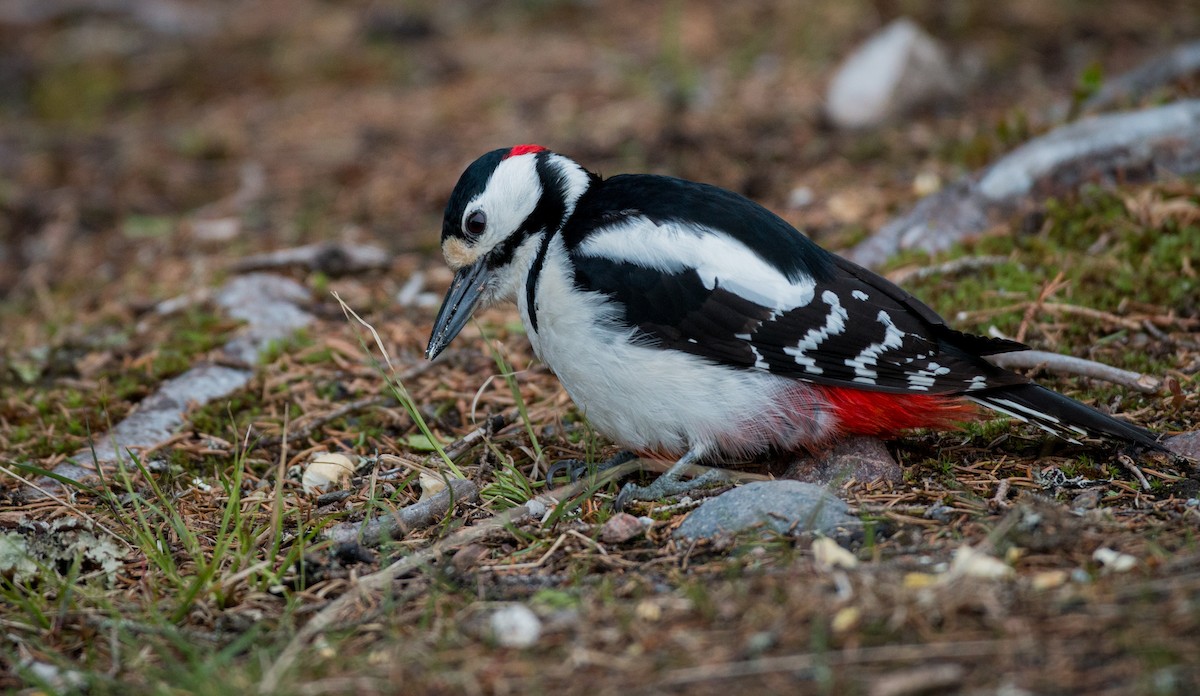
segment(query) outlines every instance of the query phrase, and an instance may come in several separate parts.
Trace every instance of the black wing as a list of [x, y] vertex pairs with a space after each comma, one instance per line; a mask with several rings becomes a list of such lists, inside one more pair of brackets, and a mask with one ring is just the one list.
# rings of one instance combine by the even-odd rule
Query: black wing
[[[819, 384], [856, 386], [860, 389], [931, 394], [979, 390], [1026, 381], [977, 357], [1026, 348], [1019, 343], [963, 334], [949, 328], [933, 310], [885, 279], [823, 250], [773, 215], [756, 206], [752, 214], [764, 213], [787, 229], [772, 229], [779, 241], [777, 255], [802, 259], [761, 258], [767, 242], [759, 238], [752, 248], [736, 235], [709, 224], [697, 224], [695, 214], [685, 220], [635, 209], [608, 210], [574, 229], [575, 239], [569, 241], [577, 288], [607, 295], [616, 301], [625, 323], [638, 331], [645, 344], [692, 353], [724, 365], [774, 373]], [[667, 252], [684, 260], [689, 256], [684, 247], [667, 245], [710, 244], [715, 243], [742, 252], [740, 265], [736, 254], [693, 254], [690, 263], [648, 265], [643, 259]], [[768, 306], [781, 287], [788, 291], [802, 289], [810, 300], [793, 306]], [[613, 243], [597, 250], [588, 243], [624, 227]], [[745, 253], [761, 259], [759, 277], [748, 277]], [[622, 245], [650, 251], [620, 253]]]

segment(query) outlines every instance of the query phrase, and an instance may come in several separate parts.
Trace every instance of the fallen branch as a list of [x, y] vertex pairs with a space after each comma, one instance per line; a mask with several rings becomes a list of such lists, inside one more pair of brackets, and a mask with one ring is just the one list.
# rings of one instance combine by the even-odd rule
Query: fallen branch
[[1130, 71], [1106, 81], [1101, 88], [1081, 105], [1082, 111], [1098, 111], [1123, 102], [1133, 102], [1174, 81], [1185, 78], [1200, 72], [1200, 40], [1179, 45], [1162, 54], [1158, 55]]
[[964, 256], [941, 263], [928, 266], [917, 266], [900, 269], [888, 274], [887, 278], [898, 285], [902, 285], [912, 280], [918, 280], [936, 275], [951, 276], [1002, 264], [1011, 260], [1008, 256]]
[[299, 267], [333, 276], [337, 276], [373, 270], [383, 270], [391, 265], [391, 254], [382, 248], [369, 245], [355, 245], [340, 243], [319, 243], [246, 256], [234, 262], [231, 267], [234, 272], [244, 272], [260, 270], [275, 270], [280, 268]]
[[918, 201], [907, 213], [895, 218], [846, 253], [850, 260], [868, 267], [877, 266], [901, 250], [918, 250], [931, 253], [950, 248], [957, 241], [983, 233], [992, 225], [1026, 206], [1056, 195], [1077, 191], [1085, 182], [1136, 181], [1194, 173], [1200, 163], [1200, 100], [1191, 98], [1155, 108], [1089, 117], [1059, 127], [1045, 135], [1032, 139], [980, 171], [970, 175]]
[[1123, 453], [1117, 455], [1117, 461], [1129, 472], [1135, 476], [1139, 482], [1143, 491], [1150, 491], [1151, 487], [1144, 474], [1131, 457]]
[[342, 523], [334, 526], [328, 530], [327, 537], [338, 544], [356, 542], [369, 547], [377, 546], [385, 540], [402, 538], [412, 531], [430, 526], [446, 516], [456, 504], [477, 501], [479, 492], [478, 486], [474, 482], [464, 479], [450, 479], [446, 488], [428, 498], [389, 514], [384, 514], [363, 523]]
[[447, 456], [452, 459], [462, 455], [484, 439], [492, 437], [512, 421], [511, 415], [500, 413], [487, 418], [483, 424], [443, 449]]
[[1086, 359], [1045, 351], [1027, 350], [988, 356], [986, 359], [993, 364], [1004, 369], [1043, 369], [1057, 374], [1079, 376], [1110, 382], [1147, 394], [1157, 394], [1161, 388], [1161, 380], [1153, 376], [1121, 369]]

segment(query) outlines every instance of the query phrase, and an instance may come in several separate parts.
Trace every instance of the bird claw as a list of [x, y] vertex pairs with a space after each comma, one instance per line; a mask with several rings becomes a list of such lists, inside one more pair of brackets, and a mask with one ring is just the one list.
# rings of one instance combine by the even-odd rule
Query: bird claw
[[628, 503], [636, 500], [645, 501], [652, 501], [667, 497], [676, 496], [716, 483], [728, 482], [729, 478], [724, 470], [712, 469], [699, 476], [688, 480], [684, 480], [669, 472], [662, 475], [650, 484], [646, 486], [641, 486], [631, 483], [626, 484], [618, 494], [614, 502], [614, 509], [619, 512], [623, 510]]
[[577, 482], [590, 472], [598, 473], [626, 463], [635, 459], [636, 455], [628, 451], [622, 451], [599, 464], [591, 464], [581, 459], [566, 459], [557, 461], [548, 468], [546, 474], [546, 481], [551, 483], [560, 472], [565, 472], [569, 477], [571, 483]]

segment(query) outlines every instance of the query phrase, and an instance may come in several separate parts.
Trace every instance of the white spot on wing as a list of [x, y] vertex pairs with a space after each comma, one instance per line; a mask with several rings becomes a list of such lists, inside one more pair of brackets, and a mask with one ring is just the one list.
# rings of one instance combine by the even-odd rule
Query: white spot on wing
[[1074, 432], [1082, 436], [1087, 434], [1085, 430], [1070, 424], [1062, 424], [1060, 420], [1054, 417], [1019, 404], [1008, 399], [1000, 398], [982, 398], [968, 397], [975, 402], [1022, 422], [1034, 425], [1046, 432], [1069, 441], [1075, 444], [1080, 444], [1078, 440], [1070, 436], [1067, 432]]
[[854, 382], [870, 384], [875, 384], [878, 377], [878, 372], [869, 366], [877, 365], [878, 356], [888, 349], [900, 348], [905, 333], [896, 327], [889, 314], [881, 309], [877, 315], [876, 320], [885, 326], [885, 333], [883, 341], [879, 343], [873, 343], [863, 350], [854, 358], [845, 360], [844, 363], [849, 367], [854, 368], [855, 374]]
[[851, 292], [853, 298], [861, 301], [865, 301], [869, 299], [869, 294], [857, 289]]
[[762, 357], [757, 347], [751, 344], [749, 347], [755, 357], [754, 367], [763, 370], [769, 371], [769, 365]]
[[797, 364], [801, 365], [805, 371], [811, 374], [822, 374], [823, 370], [815, 365], [815, 359], [807, 355], [807, 351], [818, 349], [823, 342], [831, 336], [840, 334], [844, 332], [848, 315], [847, 311], [841, 306], [839, 298], [834, 292], [826, 290], [822, 294], [822, 299], [830, 308], [824, 327], [810, 329], [795, 347], [785, 347], [784, 352], [792, 356]]
[[950, 368], [942, 366], [936, 362], [930, 361], [927, 369], [921, 370], [907, 374], [908, 388], [919, 391], [927, 391], [936, 383], [936, 377], [950, 373]]

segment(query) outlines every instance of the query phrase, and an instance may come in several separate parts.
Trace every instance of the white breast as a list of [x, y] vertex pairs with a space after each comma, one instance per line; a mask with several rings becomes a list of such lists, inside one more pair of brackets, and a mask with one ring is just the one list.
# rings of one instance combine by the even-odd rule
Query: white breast
[[634, 330], [615, 324], [615, 306], [602, 294], [581, 292], [572, 285], [566, 251], [560, 237], [552, 238], [536, 291], [538, 330], [532, 328], [525, 293], [518, 293], [518, 307], [535, 352], [556, 374], [567, 391], [595, 428], [619, 444], [632, 450], [655, 451], [677, 455], [692, 449], [738, 456], [761, 451], [772, 445], [791, 450], [815, 444], [833, 435], [833, 414], [809, 385], [759, 370], [744, 370], [721, 366], [687, 353], [633, 343]]

